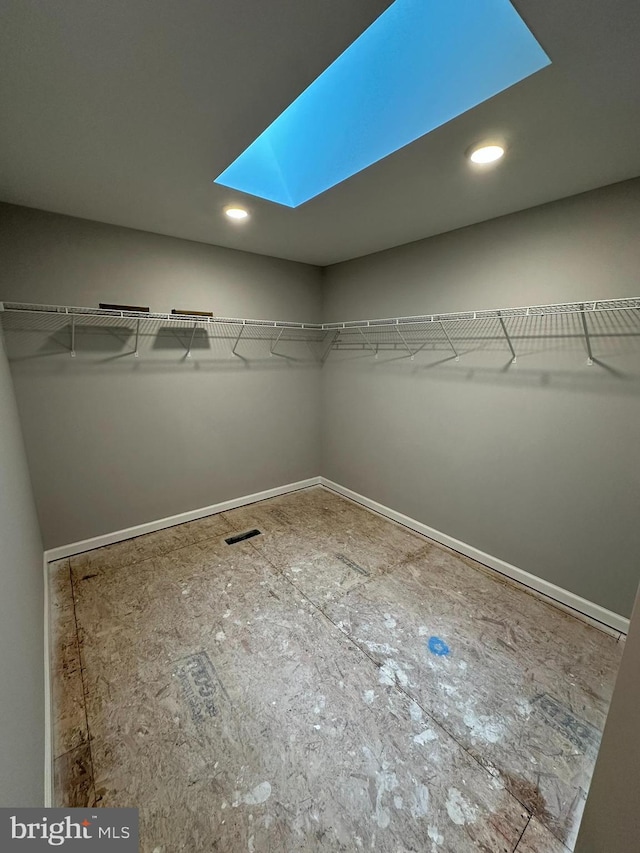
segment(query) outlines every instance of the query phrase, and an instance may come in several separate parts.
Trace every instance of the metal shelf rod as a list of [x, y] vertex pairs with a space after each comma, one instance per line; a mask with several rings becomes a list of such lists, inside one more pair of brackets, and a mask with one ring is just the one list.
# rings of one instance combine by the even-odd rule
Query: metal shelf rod
[[581, 315], [581, 319], [585, 338], [588, 355], [587, 365], [592, 367], [594, 359], [591, 343], [589, 330], [586, 317], [584, 310]]
[[198, 325], [199, 324], [195, 323], [192, 331], [186, 355], [186, 358], [192, 358], [192, 348]]
[[362, 330], [362, 328], [358, 327], [358, 330], [362, 336], [368, 348], [370, 348], [376, 358], [377, 358], [377, 351], [372, 345], [367, 338]]
[[459, 354], [456, 349], [445, 327], [443, 322], [441, 320], [440, 325], [442, 330], [454, 354], [455, 360], [459, 362]]
[[282, 329], [279, 334], [274, 343], [271, 345], [270, 350], [270, 355], [273, 356], [276, 348], [284, 331], [284, 329]]
[[406, 340], [400, 331], [399, 328], [396, 328], [396, 331], [400, 338], [403, 344], [409, 353], [412, 361], [414, 357], [414, 353], [412, 350], [409, 346]]
[[232, 351], [234, 355], [237, 355], [236, 350], [236, 349], [244, 331], [245, 327], [244, 323], [240, 329], [240, 331], [237, 337], [233, 347]]
[[503, 332], [508, 344], [512, 357], [512, 363], [516, 363], [517, 359], [515, 351], [510, 337], [501, 313], [502, 312], [498, 312], [498, 318]]

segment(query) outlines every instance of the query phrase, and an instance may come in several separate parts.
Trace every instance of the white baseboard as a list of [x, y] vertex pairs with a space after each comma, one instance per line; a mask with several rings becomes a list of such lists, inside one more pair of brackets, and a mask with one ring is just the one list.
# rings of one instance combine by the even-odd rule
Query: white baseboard
[[616, 635], [628, 633], [629, 619], [624, 617], [558, 586], [430, 527], [321, 476], [320, 484], [410, 529], [477, 561], [487, 567], [498, 572], [532, 591], [537, 595], [555, 605], [567, 610], [579, 618], [600, 628]]
[[53, 804], [53, 741], [52, 736], [53, 728], [52, 705], [52, 690], [50, 664], [50, 628], [48, 568], [48, 563], [45, 557], [43, 563], [44, 595], [44, 701], [45, 721], [44, 744], [44, 808], [50, 808]]
[[45, 551], [45, 564], [90, 550], [191, 521], [284, 494], [317, 485], [322, 485], [395, 522], [469, 557], [520, 584], [546, 600], [569, 611], [580, 618], [615, 633], [627, 633], [629, 625], [628, 619], [586, 599], [441, 532], [323, 477], [318, 476], [158, 520]]
[[99, 536], [47, 550], [44, 554], [46, 563], [61, 559], [118, 542], [129, 539], [191, 521], [260, 501], [320, 484], [320, 476], [304, 480], [205, 507]]

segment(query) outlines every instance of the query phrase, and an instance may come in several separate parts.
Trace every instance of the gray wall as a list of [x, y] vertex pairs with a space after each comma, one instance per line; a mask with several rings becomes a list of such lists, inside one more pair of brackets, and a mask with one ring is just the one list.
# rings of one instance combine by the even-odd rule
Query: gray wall
[[44, 759], [43, 586], [42, 546], [9, 369], [0, 332], [0, 646], [2, 650], [0, 657], [0, 807], [43, 805]]
[[[280, 343], [280, 356], [269, 357], [269, 341], [240, 342], [241, 359], [231, 355], [231, 339], [197, 337], [192, 360], [184, 359], [186, 338], [169, 329], [158, 337], [156, 327], [144, 327], [139, 359], [133, 359], [131, 327], [111, 330], [79, 327], [76, 359], [70, 359], [68, 321], [5, 315], [6, 339], [45, 547], [54, 547], [318, 475], [319, 471], [320, 369], [306, 343]], [[3, 204], [0, 208], [1, 300], [96, 307], [100, 301], [148, 305], [155, 311], [210, 310], [221, 316], [318, 321], [321, 307], [321, 277], [318, 268]]]
[[[601, 363], [586, 367], [584, 341], [575, 318], [511, 325], [520, 338], [518, 363], [509, 367], [508, 350], [495, 329], [483, 326], [491, 341], [466, 340], [460, 362], [452, 361], [445, 340], [410, 360], [398, 352], [380, 354], [377, 361], [365, 350], [331, 354], [323, 372], [323, 475], [420, 521], [618, 613], [629, 616], [639, 579], [640, 525], [636, 522], [640, 495], [640, 445], [637, 440], [640, 420], [640, 322], [637, 314], [591, 319], [593, 331], [618, 333], [593, 341]], [[324, 321], [384, 317], [640, 295], [640, 180], [634, 180], [325, 269]]]
[[635, 607], [595, 768], [575, 850], [579, 853], [637, 853], [640, 834], [640, 811], [638, 807], [638, 791], [640, 787], [640, 740], [638, 733], [640, 726], [640, 594]]

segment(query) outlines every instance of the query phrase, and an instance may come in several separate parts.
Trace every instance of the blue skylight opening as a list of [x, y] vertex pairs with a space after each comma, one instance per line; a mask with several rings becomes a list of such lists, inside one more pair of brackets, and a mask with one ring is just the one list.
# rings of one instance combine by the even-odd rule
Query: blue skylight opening
[[314, 81], [214, 182], [283, 205], [295, 208], [550, 64], [547, 56], [509, 0], [397, 0]]

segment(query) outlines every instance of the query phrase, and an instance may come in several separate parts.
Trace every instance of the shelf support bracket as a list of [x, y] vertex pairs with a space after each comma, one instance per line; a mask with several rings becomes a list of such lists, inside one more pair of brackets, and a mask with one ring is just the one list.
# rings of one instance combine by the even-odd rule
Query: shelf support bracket
[[279, 334], [277, 338], [270, 348], [270, 356], [272, 356], [275, 354], [275, 350], [279, 341], [282, 336], [284, 329], [282, 329]]
[[580, 314], [583, 328], [588, 356], [587, 361], [587, 366], [592, 366], [594, 362], [594, 359], [592, 350], [590, 334], [587, 322], [584, 303], [582, 305], [582, 310]]
[[76, 320], [75, 316], [72, 316], [71, 329], [71, 345], [70, 354], [71, 358], [76, 358], [75, 341], [75, 320]]
[[374, 357], [377, 358], [378, 354], [377, 349], [375, 349], [371, 343], [365, 335], [361, 327], [357, 327], [364, 340], [367, 347], [374, 353]]
[[186, 358], [191, 358], [192, 354], [191, 350], [192, 350], [193, 343], [197, 329], [198, 328], [197, 323], [195, 323], [192, 331], [186, 355]]
[[502, 312], [498, 312], [498, 318], [503, 332], [507, 341], [512, 357], [512, 363], [516, 364], [517, 360], [515, 351], [510, 337], [501, 313]]
[[328, 357], [332, 349], [334, 344], [339, 336], [340, 330], [336, 330], [331, 337], [331, 339], [328, 345], [325, 349], [321, 357], [321, 362], [324, 363]]
[[232, 353], [237, 356], [236, 350], [237, 346], [244, 331], [245, 326], [243, 322], [240, 331], [233, 346]]
[[140, 322], [139, 318], [136, 322], [136, 329], [135, 346], [134, 357], [139, 359], [139, 342]]
[[458, 362], [459, 360], [459, 354], [456, 349], [442, 321], [439, 321], [441, 329], [445, 336], [453, 352], [455, 357], [455, 361]]
[[401, 333], [397, 325], [395, 327], [397, 333], [408, 352], [411, 360], [414, 360], [414, 352], [412, 351], [403, 335]]

